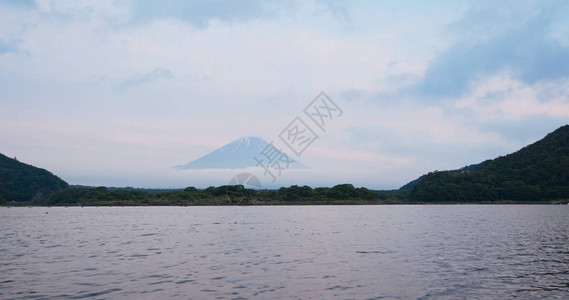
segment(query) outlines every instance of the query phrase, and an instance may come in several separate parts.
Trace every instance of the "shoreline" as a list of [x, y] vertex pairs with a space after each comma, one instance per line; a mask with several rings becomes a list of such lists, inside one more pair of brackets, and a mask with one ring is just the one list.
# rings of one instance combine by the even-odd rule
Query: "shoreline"
[[80, 205], [70, 204], [66, 205], [58, 204], [52, 204], [14, 203], [0, 205], [0, 207], [7, 208], [26, 207], [30, 208], [37, 207], [53, 208], [51, 207], [227, 207], [234, 206], [238, 207], [257, 206], [264, 206], [268, 207], [273, 206], [384, 206], [428, 206], [457, 205], [569, 205], [569, 200], [562, 199], [554, 201], [542, 201], [516, 202], [508, 200], [488, 202], [487, 201], [475, 202], [434, 202], [430, 203], [426, 202], [416, 203], [385, 203], [381, 202], [371, 203], [364, 203], [352, 200], [340, 201], [335, 201], [324, 203], [318, 201], [298, 202], [277, 202], [269, 203], [265, 202], [257, 203], [240, 204], [236, 203], [187, 204], [165, 203], [148, 204], [118, 203], [87, 203]]

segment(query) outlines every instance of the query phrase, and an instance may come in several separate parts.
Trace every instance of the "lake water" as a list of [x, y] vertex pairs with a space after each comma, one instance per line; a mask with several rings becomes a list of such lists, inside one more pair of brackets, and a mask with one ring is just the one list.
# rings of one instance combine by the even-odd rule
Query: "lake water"
[[485, 205], [418, 206], [167, 207], [0, 208], [0, 298], [5, 299], [124, 299], [242, 299], [246, 298], [267, 299], [426, 299], [569, 298], [569, 206], [527, 205]]

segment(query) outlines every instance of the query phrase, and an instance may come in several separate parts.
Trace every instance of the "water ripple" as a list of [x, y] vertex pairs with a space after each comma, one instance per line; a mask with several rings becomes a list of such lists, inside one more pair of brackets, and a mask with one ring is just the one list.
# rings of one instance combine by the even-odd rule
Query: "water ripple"
[[249, 298], [406, 299], [473, 298], [565, 298], [569, 292], [569, 207], [549, 206], [433, 206], [251, 207], [49, 208], [49, 219], [43, 210], [12, 208], [0, 208], [0, 275], [0, 299], [33, 299], [210, 298], [244, 299]]

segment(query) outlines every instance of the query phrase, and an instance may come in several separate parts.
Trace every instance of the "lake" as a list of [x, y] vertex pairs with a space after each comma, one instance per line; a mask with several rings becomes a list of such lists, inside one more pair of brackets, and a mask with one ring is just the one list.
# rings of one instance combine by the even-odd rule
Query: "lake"
[[291, 206], [215, 207], [64, 207], [0, 208], [0, 299], [123, 299], [247, 299], [384, 299], [543, 298], [569, 298], [569, 206], [539, 205], [417, 205], [413, 206]]

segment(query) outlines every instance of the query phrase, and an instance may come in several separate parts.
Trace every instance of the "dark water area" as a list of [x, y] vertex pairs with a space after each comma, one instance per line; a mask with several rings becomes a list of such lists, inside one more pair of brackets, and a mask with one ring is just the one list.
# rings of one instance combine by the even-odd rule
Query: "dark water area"
[[0, 208], [0, 299], [11, 299], [263, 299], [487, 299], [510, 298], [533, 299], [569, 298], [569, 206], [537, 205], [478, 205], [418, 206], [179, 207]]

